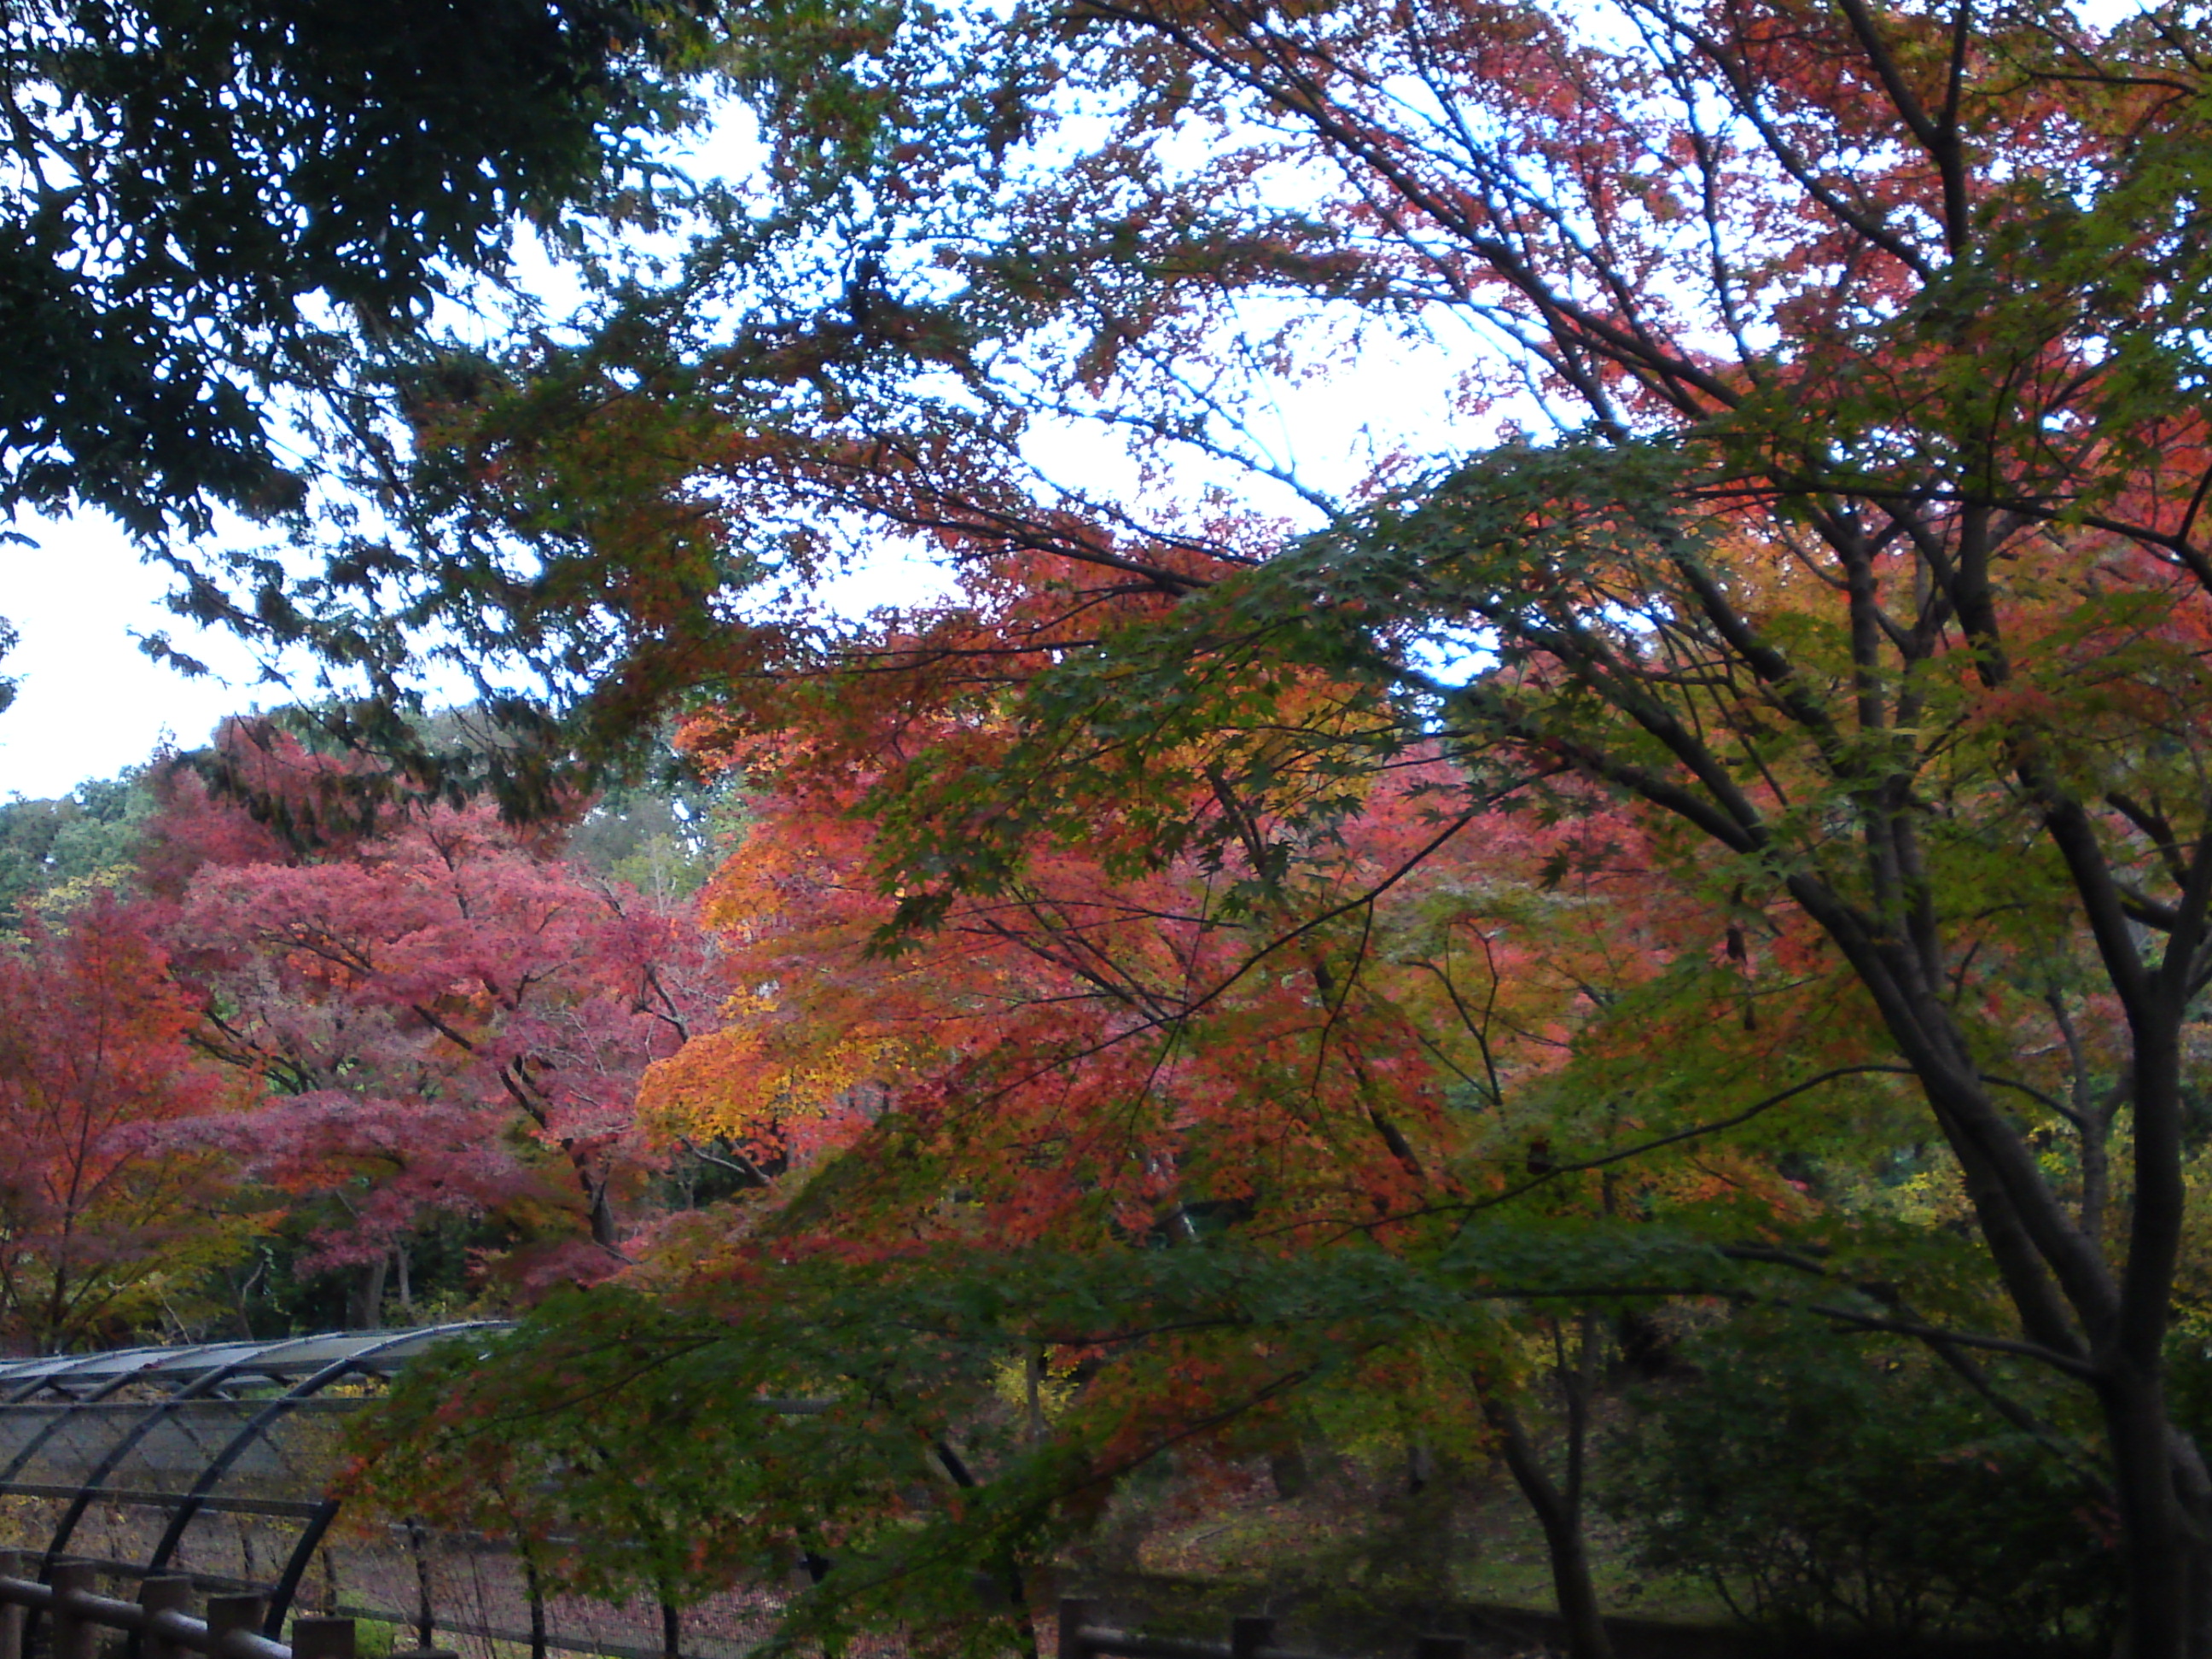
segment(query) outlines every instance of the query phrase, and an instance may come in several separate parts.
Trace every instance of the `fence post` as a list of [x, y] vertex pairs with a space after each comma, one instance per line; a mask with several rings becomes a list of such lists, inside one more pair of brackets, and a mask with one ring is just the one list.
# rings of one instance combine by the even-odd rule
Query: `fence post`
[[293, 1659], [356, 1659], [356, 1621], [347, 1617], [296, 1615], [291, 1622], [290, 1640]]
[[1062, 1598], [1059, 1603], [1058, 1638], [1058, 1659], [1091, 1659], [1083, 1635], [1083, 1629], [1091, 1622], [1095, 1604], [1086, 1598]]
[[1414, 1659], [1465, 1659], [1467, 1644], [1464, 1638], [1447, 1635], [1424, 1635], [1416, 1639]]
[[[9, 1601], [0, 1603], [0, 1659], [23, 1659], [24, 1636], [27, 1609], [23, 1605]], [[11, 1549], [0, 1551], [0, 1577], [23, 1580], [30, 1579], [33, 1570], [23, 1551]]]
[[404, 1523], [410, 1556], [415, 1574], [417, 1601], [416, 1627], [418, 1652], [443, 1651], [430, 1648], [434, 1632], [433, 1582], [430, 1567], [424, 1553], [425, 1531], [419, 1522], [411, 1518]]
[[210, 1654], [220, 1655], [226, 1638], [234, 1630], [258, 1634], [265, 1616], [264, 1598], [258, 1594], [237, 1594], [209, 1597], [205, 1619], [209, 1631]]
[[98, 1632], [97, 1626], [76, 1615], [70, 1605], [70, 1598], [77, 1593], [94, 1591], [99, 1571], [91, 1564], [82, 1562], [62, 1562], [53, 1566], [48, 1581], [53, 1591], [48, 1652], [51, 1659], [94, 1659]]
[[1231, 1659], [1255, 1659], [1260, 1650], [1269, 1645], [1274, 1634], [1275, 1620], [1269, 1616], [1239, 1616], [1232, 1620], [1231, 1640]]
[[163, 1635], [155, 1620], [164, 1612], [188, 1613], [193, 1589], [192, 1581], [185, 1576], [148, 1577], [142, 1581], [137, 1599], [149, 1617], [138, 1645], [139, 1659], [186, 1659], [188, 1650]]

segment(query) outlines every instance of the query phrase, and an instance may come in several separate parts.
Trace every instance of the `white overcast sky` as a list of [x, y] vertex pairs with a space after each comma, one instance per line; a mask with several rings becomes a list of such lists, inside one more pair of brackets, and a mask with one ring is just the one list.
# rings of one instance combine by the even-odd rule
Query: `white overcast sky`
[[[173, 580], [161, 568], [143, 564], [122, 533], [100, 514], [86, 514], [60, 523], [23, 518], [9, 527], [37, 542], [35, 548], [0, 543], [0, 612], [17, 630], [21, 642], [0, 661], [0, 673], [19, 682], [15, 702], [0, 714], [0, 797], [49, 798], [144, 761], [164, 744], [198, 747], [225, 715], [294, 701], [284, 687], [264, 681], [249, 653], [227, 635], [201, 631], [161, 604]], [[1451, 432], [1449, 386], [1468, 357], [1464, 343], [1447, 348], [1376, 337], [1328, 386], [1288, 389], [1276, 412], [1280, 429], [1263, 441], [1274, 458], [1330, 489], [1345, 489], [1365, 471], [1374, 443], [1418, 434], [1420, 447], [1441, 452], [1474, 435]], [[905, 551], [890, 553], [835, 582], [822, 597], [835, 609], [857, 617], [883, 605], [910, 605], [943, 589], [945, 578]], [[1098, 486], [1108, 482], [1097, 434], [1032, 428], [1032, 457], [1050, 473]], [[758, 149], [737, 126], [720, 121], [678, 158], [692, 170], [739, 178], [757, 162]], [[215, 672], [191, 679], [139, 651], [137, 639], [158, 632]], [[1286, 495], [1273, 500], [1248, 476], [1241, 491], [1263, 509], [1305, 516]], [[543, 269], [526, 270], [525, 283], [542, 293], [559, 294], [566, 281]], [[230, 534], [266, 538], [250, 527], [232, 526]], [[534, 264], [527, 240], [518, 251]]]
[[[283, 686], [264, 682], [249, 653], [227, 635], [201, 631], [161, 604], [172, 582], [165, 570], [142, 563], [124, 535], [101, 516], [87, 514], [61, 523], [23, 519], [15, 527], [40, 544], [34, 548], [0, 544], [0, 611], [18, 630], [21, 643], [0, 662], [0, 672], [20, 681], [15, 702], [0, 714], [0, 797], [46, 798], [144, 761], [161, 746], [198, 747], [226, 714], [293, 701]], [[1435, 447], [1450, 447], [1448, 384], [1464, 356], [1382, 339], [1326, 392], [1310, 388], [1284, 410], [1276, 457], [1340, 489], [1364, 467], [1370, 427], [1401, 428], [1409, 417]], [[834, 609], [858, 617], [882, 605], [911, 605], [942, 586], [943, 576], [905, 553], [888, 554], [835, 582], [823, 596]], [[1101, 483], [1102, 456], [1095, 433], [1033, 433], [1035, 457], [1050, 471]], [[136, 640], [164, 632], [178, 649], [207, 662], [216, 672], [192, 679], [143, 655]]]
[[[0, 544], [0, 612], [18, 629], [21, 642], [0, 664], [21, 685], [15, 704], [0, 714], [0, 796], [46, 797], [144, 760], [164, 741], [194, 747], [225, 714], [289, 701], [283, 689], [260, 682], [255, 665], [233, 640], [200, 632], [161, 608], [167, 577], [140, 562], [124, 537], [101, 517], [89, 514], [61, 525], [24, 520], [13, 527], [36, 538], [37, 548]], [[1382, 341], [1325, 391], [1309, 390], [1284, 411], [1283, 453], [1339, 489], [1358, 466], [1367, 433], [1415, 436], [1419, 447], [1437, 455], [1483, 442], [1492, 434], [1453, 430], [1447, 387], [1468, 356], [1465, 343], [1438, 349]], [[837, 608], [860, 614], [879, 604], [910, 603], [934, 584], [907, 560], [890, 560], [839, 581], [831, 599]], [[738, 177], [757, 160], [757, 146], [727, 123], [717, 125], [683, 157], [688, 165]], [[137, 648], [135, 635], [166, 631], [178, 647], [211, 664], [215, 675], [191, 680], [148, 659]], [[2078, 0], [2076, 10], [2092, 26], [2106, 27], [2138, 9], [2137, 0]], [[1049, 471], [1059, 459], [1081, 472], [1096, 460], [1095, 441], [1079, 441], [1060, 456], [1039, 455]]]
[[[228, 714], [295, 701], [283, 686], [266, 681], [249, 652], [227, 633], [205, 631], [169, 612], [161, 601], [172, 585], [166, 571], [143, 564], [122, 533], [97, 514], [59, 523], [24, 519], [15, 526], [40, 546], [0, 546], [0, 611], [21, 635], [18, 647], [0, 660], [0, 672], [19, 681], [15, 701], [0, 716], [0, 799], [58, 797], [84, 780], [106, 777], [144, 761], [163, 745], [194, 748]], [[912, 604], [941, 584], [935, 573], [906, 558], [890, 558], [830, 585], [832, 605], [857, 617], [881, 605]], [[137, 641], [157, 632], [215, 672], [191, 678], [144, 654]], [[455, 696], [468, 694], [457, 680]]]
[[[167, 584], [162, 573], [143, 565], [125, 537], [102, 517], [88, 514], [59, 524], [25, 518], [13, 527], [40, 544], [0, 546], [0, 610], [21, 635], [18, 647], [0, 661], [0, 671], [20, 680], [15, 702], [0, 715], [0, 796], [49, 797], [143, 760], [165, 740], [196, 746], [228, 713], [285, 700], [270, 688], [255, 686], [253, 665], [235, 641], [201, 634], [161, 608]], [[189, 679], [137, 650], [133, 635], [160, 632], [221, 671], [221, 678]]]

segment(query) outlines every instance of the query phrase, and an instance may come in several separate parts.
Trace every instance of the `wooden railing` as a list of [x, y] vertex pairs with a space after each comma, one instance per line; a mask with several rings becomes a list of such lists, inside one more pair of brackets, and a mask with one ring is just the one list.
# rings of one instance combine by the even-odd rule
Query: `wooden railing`
[[[144, 1578], [136, 1601], [99, 1595], [94, 1587], [101, 1569], [90, 1563], [64, 1562], [53, 1566], [46, 1583], [31, 1577], [39, 1557], [0, 1549], [0, 1659], [27, 1659], [33, 1620], [46, 1619], [45, 1659], [99, 1659], [102, 1632], [136, 1637], [136, 1659], [356, 1659], [356, 1626], [350, 1617], [294, 1616], [289, 1645], [262, 1633], [267, 1601], [258, 1593], [209, 1595], [204, 1618], [187, 1612], [196, 1591], [192, 1579], [181, 1576]], [[1058, 1659], [1324, 1659], [1319, 1656], [1273, 1645], [1275, 1621], [1264, 1616], [1233, 1619], [1228, 1642], [1220, 1644], [1132, 1633], [1096, 1625], [1093, 1602], [1070, 1597], [1059, 1604]], [[1466, 1659], [1466, 1642], [1459, 1637], [1424, 1636], [1414, 1644], [1413, 1659]], [[390, 1659], [457, 1659], [452, 1649], [396, 1650]]]
[[[1324, 1656], [1274, 1646], [1275, 1620], [1261, 1615], [1233, 1619], [1228, 1643], [1223, 1644], [1130, 1633], [1095, 1624], [1095, 1603], [1086, 1599], [1067, 1598], [1059, 1603], [1058, 1659], [1321, 1659]], [[1413, 1659], [1466, 1659], [1467, 1644], [1462, 1637], [1424, 1635], [1414, 1643]]]
[[[135, 1601], [101, 1595], [95, 1589], [100, 1570], [91, 1563], [64, 1562], [54, 1565], [45, 1583], [33, 1577], [40, 1558], [17, 1551], [0, 1551], [0, 1659], [26, 1659], [34, 1626], [45, 1620], [45, 1659], [98, 1659], [103, 1632], [136, 1637], [137, 1659], [356, 1659], [356, 1632], [353, 1620], [301, 1615], [292, 1619], [289, 1644], [261, 1633], [267, 1609], [264, 1597], [255, 1594], [214, 1595], [207, 1597], [204, 1618], [188, 1611], [196, 1592], [192, 1579], [181, 1576], [144, 1578]], [[449, 1650], [418, 1650], [392, 1659], [454, 1659]]]

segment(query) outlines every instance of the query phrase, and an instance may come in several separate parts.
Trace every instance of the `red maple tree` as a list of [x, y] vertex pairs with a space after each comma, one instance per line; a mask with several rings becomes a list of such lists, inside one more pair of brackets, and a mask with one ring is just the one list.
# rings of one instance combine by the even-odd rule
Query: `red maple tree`
[[11, 1150], [0, 1189], [0, 1325], [9, 1339], [46, 1351], [121, 1335], [148, 1323], [175, 1325], [198, 1310], [201, 1277], [240, 1248], [246, 1218], [234, 1212], [239, 1170], [184, 1130], [212, 1112], [240, 1104], [238, 1089], [191, 1043], [200, 1017], [198, 1001], [173, 982], [149, 909], [103, 891], [62, 917], [27, 916], [20, 937], [0, 954], [0, 1127]]

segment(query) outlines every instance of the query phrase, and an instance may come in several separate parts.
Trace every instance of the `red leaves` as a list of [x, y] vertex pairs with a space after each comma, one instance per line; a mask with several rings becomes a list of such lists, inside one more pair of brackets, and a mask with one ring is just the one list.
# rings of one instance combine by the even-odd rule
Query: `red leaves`
[[346, 1194], [347, 1220], [325, 1233], [326, 1260], [374, 1255], [434, 1209], [502, 1213], [532, 1231], [579, 1231], [599, 1247], [598, 1272], [609, 1271], [623, 1225], [618, 1206], [656, 1161], [636, 1132], [632, 1103], [643, 1069], [710, 1022], [720, 991], [688, 921], [620, 884], [591, 878], [505, 828], [488, 806], [428, 809], [325, 861], [207, 862], [181, 890], [174, 928], [191, 946], [189, 975], [209, 1007], [203, 1042], [267, 1091], [264, 1104], [238, 1126], [252, 1173], [287, 1192]]
[[9, 1337], [46, 1348], [126, 1331], [159, 1304], [161, 1282], [222, 1258], [235, 1236], [221, 1218], [234, 1178], [179, 1129], [224, 1099], [224, 1080], [187, 1045], [199, 1010], [166, 975], [166, 956], [149, 929], [148, 911], [100, 892], [75, 914], [52, 922], [28, 917], [21, 944], [0, 955], [0, 1130], [10, 1150], [0, 1190], [0, 1315]]

